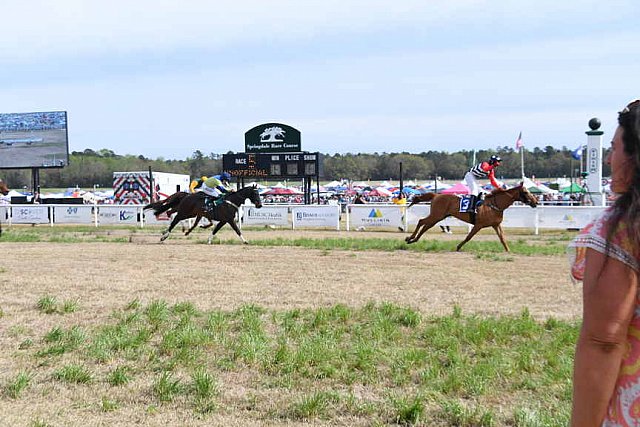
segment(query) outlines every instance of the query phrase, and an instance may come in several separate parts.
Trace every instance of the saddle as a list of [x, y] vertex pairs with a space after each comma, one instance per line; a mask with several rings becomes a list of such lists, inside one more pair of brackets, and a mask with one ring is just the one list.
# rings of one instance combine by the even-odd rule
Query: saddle
[[204, 197], [204, 204], [205, 210], [206, 210], [212, 214], [213, 214], [215, 208], [224, 202], [224, 198], [222, 197], [215, 198], [204, 193], [202, 193]]

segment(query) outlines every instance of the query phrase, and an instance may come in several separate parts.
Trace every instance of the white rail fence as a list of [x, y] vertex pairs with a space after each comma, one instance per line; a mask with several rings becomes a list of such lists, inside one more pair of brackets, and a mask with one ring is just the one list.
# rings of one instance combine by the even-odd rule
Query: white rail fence
[[[416, 225], [421, 218], [428, 216], [430, 209], [430, 205], [416, 205], [411, 208], [390, 204], [347, 205], [343, 210], [340, 206], [330, 205], [278, 205], [265, 205], [260, 209], [247, 205], [241, 206], [239, 213], [241, 225], [253, 226], [257, 225], [286, 227], [294, 229], [311, 228], [320, 228], [340, 230], [341, 224], [345, 225], [347, 231], [354, 230], [400, 230], [405, 231]], [[0, 221], [9, 225], [16, 224], [90, 224], [98, 227], [104, 225], [132, 225], [142, 227], [149, 225], [168, 225], [170, 218], [163, 216], [157, 218], [149, 211], [143, 212], [142, 206], [126, 205], [0, 205]], [[587, 206], [574, 207], [562, 206], [540, 206], [534, 209], [526, 206], [512, 206], [504, 212], [503, 228], [529, 228], [537, 235], [540, 229], [580, 229], [599, 215], [606, 208]], [[462, 226], [469, 227], [469, 225], [451, 216], [437, 225]]]

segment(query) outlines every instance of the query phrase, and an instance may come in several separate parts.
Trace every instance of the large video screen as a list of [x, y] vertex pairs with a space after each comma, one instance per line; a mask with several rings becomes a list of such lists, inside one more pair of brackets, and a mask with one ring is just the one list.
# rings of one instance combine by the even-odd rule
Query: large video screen
[[68, 166], [68, 146], [67, 115], [65, 111], [52, 112], [12, 113], [0, 114], [0, 169], [33, 168], [54, 168]]

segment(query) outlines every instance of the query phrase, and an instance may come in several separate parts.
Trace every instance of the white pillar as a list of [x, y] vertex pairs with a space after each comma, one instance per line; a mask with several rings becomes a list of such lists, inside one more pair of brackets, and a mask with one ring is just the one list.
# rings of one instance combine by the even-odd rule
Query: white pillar
[[588, 174], [586, 181], [590, 197], [593, 201], [594, 206], [606, 206], [606, 198], [603, 192], [602, 179], [603, 150], [602, 141], [603, 131], [599, 130], [600, 126], [600, 121], [594, 117], [589, 122], [590, 131], [586, 131], [587, 139], [587, 160], [585, 170]]

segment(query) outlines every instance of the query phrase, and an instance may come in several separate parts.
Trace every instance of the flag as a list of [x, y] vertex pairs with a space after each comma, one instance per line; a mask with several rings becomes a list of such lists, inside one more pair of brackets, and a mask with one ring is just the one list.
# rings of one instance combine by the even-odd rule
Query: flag
[[572, 151], [571, 155], [574, 159], [579, 160], [581, 159], [582, 155], [583, 146], [581, 145], [573, 151]]
[[520, 132], [518, 138], [517, 138], [515, 146], [518, 150], [524, 146], [522, 139], [522, 132]]

